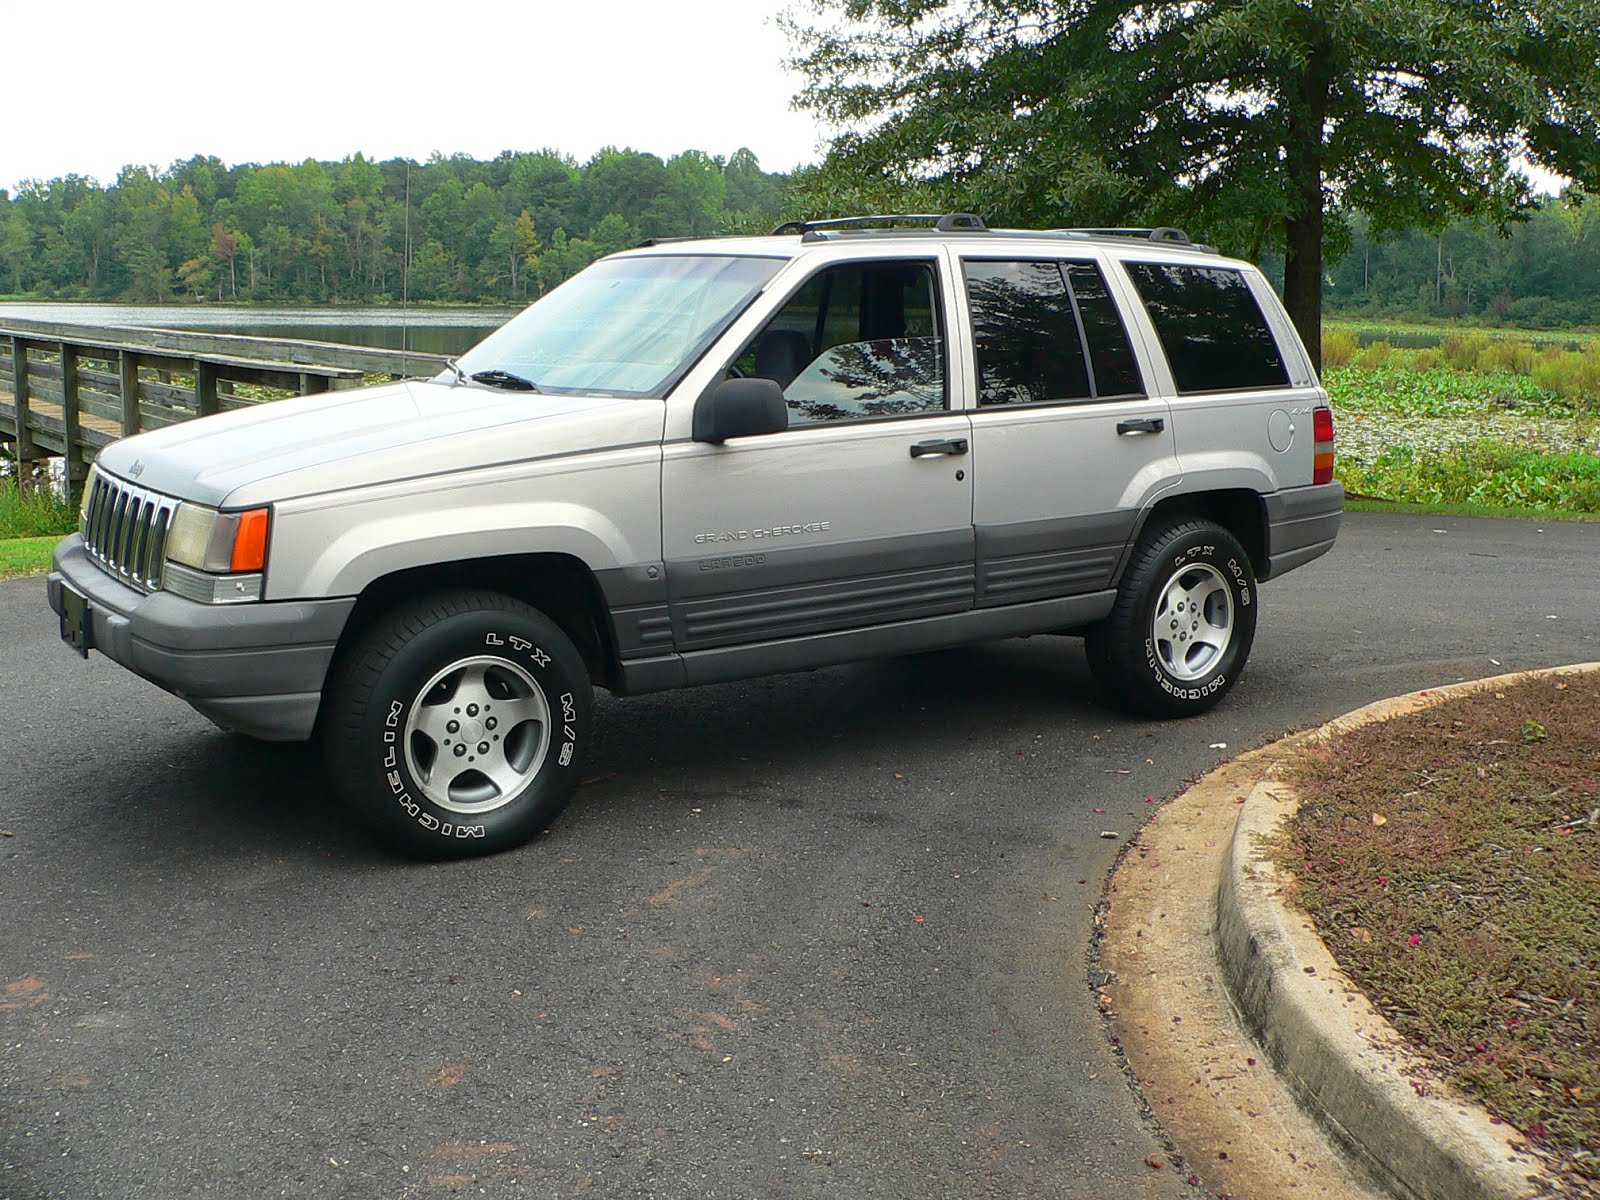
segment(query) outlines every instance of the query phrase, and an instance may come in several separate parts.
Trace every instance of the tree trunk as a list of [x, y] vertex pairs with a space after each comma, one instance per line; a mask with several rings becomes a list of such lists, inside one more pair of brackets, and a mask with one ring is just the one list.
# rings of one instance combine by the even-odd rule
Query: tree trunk
[[1310, 204], [1303, 217], [1289, 220], [1286, 226], [1287, 244], [1284, 271], [1284, 296], [1285, 306], [1317, 370], [1321, 371], [1322, 243], [1324, 222], [1321, 210], [1320, 172], [1310, 200], [1300, 188], [1301, 202]]
[[1322, 193], [1325, 128], [1331, 87], [1333, 46], [1326, 39], [1311, 47], [1299, 78], [1293, 81], [1292, 98], [1285, 148], [1285, 164], [1294, 201], [1293, 210], [1285, 225], [1284, 301], [1288, 312], [1317, 370], [1321, 370], [1322, 253], [1324, 226], [1324, 198]]

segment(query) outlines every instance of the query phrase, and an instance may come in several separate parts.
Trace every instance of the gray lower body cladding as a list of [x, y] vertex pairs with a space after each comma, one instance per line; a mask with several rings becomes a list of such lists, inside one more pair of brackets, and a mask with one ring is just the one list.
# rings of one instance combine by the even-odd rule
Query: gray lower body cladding
[[823, 667], [1007, 637], [1056, 632], [1089, 624], [1107, 615], [1116, 599], [1116, 591], [1110, 590], [1071, 597], [965, 611], [880, 625], [623, 662], [617, 690], [622, 694], [635, 694]]
[[1320, 556], [1332, 548], [1341, 520], [1344, 502], [1344, 489], [1341, 483], [1334, 483], [1287, 489], [1264, 496], [1267, 519], [1267, 569], [1261, 573], [1263, 579], [1275, 578]]
[[112, 579], [89, 558], [76, 535], [58, 547], [47, 585], [50, 606], [60, 615], [64, 585], [86, 598], [92, 648], [138, 675], [175, 694], [220, 725], [267, 740], [304, 740], [312, 734], [325, 677], [339, 636], [355, 603], [354, 598], [227, 605], [204, 605], [164, 592], [147, 594]]

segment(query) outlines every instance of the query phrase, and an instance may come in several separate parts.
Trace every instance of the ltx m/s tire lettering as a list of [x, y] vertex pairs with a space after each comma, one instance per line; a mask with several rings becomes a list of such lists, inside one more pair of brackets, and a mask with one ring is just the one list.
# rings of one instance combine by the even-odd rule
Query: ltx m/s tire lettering
[[440, 593], [397, 608], [377, 619], [343, 656], [329, 690], [320, 733], [332, 775], [345, 802], [390, 846], [417, 857], [442, 858], [490, 852], [524, 843], [548, 826], [567, 804], [577, 784], [592, 711], [592, 689], [582, 658], [560, 627], [529, 605], [498, 593], [466, 590]]
[[1215, 705], [1237, 681], [1252, 645], [1256, 622], [1255, 579], [1248, 557], [1230, 531], [1209, 520], [1191, 519], [1155, 525], [1144, 532], [1121, 581], [1112, 613], [1086, 633], [1085, 644], [1090, 667], [1100, 685], [1125, 707], [1144, 716], [1177, 717], [1197, 714]]

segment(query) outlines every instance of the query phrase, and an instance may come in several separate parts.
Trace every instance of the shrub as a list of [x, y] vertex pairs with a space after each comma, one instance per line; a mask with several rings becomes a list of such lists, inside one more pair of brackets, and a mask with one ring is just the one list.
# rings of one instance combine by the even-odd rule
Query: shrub
[[1387, 364], [1395, 352], [1392, 344], [1386, 340], [1377, 340], [1362, 348], [1352, 361], [1354, 365], [1367, 369], [1378, 369]]
[[73, 532], [77, 526], [78, 514], [76, 508], [49, 487], [43, 484], [25, 489], [21, 488], [14, 476], [0, 478], [0, 539], [61, 535]]
[[1480, 356], [1491, 349], [1494, 340], [1479, 330], [1467, 335], [1450, 334], [1441, 339], [1440, 350], [1446, 364], [1457, 369], [1469, 371], [1477, 370]]
[[1600, 410], [1600, 351], [1592, 344], [1584, 351], [1551, 350], [1545, 353], [1533, 367], [1532, 376], [1538, 386], [1587, 408]]
[[1342, 330], [1325, 330], [1323, 334], [1322, 347], [1323, 369], [1327, 370], [1345, 366], [1351, 362], [1359, 350], [1359, 338], [1353, 331]]
[[1529, 343], [1507, 338], [1493, 340], [1478, 353], [1474, 369], [1481, 373], [1508, 372], [1529, 375], [1539, 355]]

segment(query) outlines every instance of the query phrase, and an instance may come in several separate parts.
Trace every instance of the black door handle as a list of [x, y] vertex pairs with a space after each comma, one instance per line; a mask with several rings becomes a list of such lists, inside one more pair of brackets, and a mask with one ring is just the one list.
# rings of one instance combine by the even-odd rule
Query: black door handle
[[1166, 425], [1163, 418], [1146, 418], [1120, 421], [1116, 427], [1118, 435], [1125, 435], [1135, 433], [1158, 433], [1163, 431]]
[[910, 457], [917, 458], [930, 455], [964, 455], [968, 453], [969, 447], [968, 441], [965, 437], [921, 442], [910, 446]]

